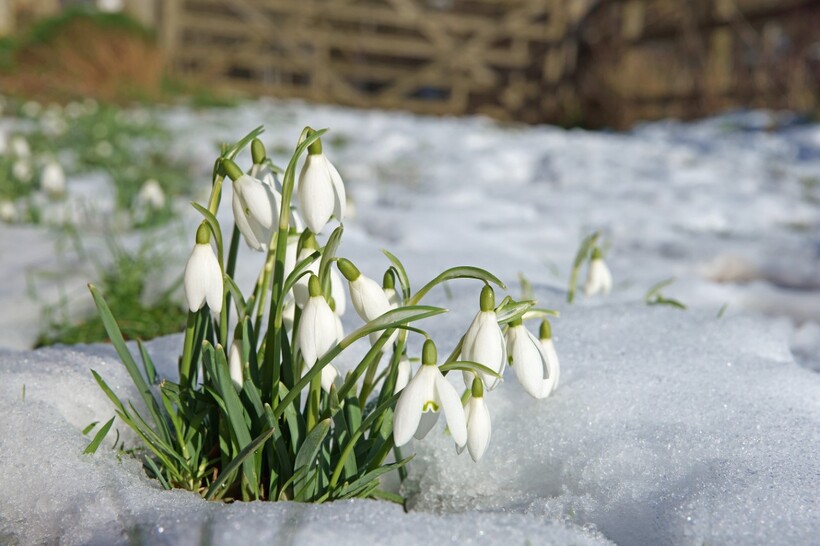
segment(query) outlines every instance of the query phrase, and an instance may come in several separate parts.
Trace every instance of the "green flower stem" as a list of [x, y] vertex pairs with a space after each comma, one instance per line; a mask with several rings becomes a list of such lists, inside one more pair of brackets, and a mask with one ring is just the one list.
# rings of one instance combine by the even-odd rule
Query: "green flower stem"
[[210, 197], [209, 202], [208, 209], [211, 213], [215, 215], [219, 206], [221, 198], [221, 191], [224, 179], [224, 175], [217, 175], [214, 180]]
[[[229, 347], [228, 329], [230, 318], [230, 314], [231, 294], [226, 285], [223, 307], [220, 317], [219, 341]], [[234, 224], [225, 272], [227, 276], [233, 279], [237, 258], [240, 235], [239, 228]], [[242, 317], [237, 317], [241, 321]]]
[[184, 389], [192, 388], [191, 375], [191, 371], [193, 367], [193, 353], [194, 341], [198, 312], [188, 312], [187, 320], [183, 348], [183, 353], [179, 365], [180, 386]]
[[373, 390], [374, 386], [374, 381], [376, 374], [383, 352], [379, 352], [369, 365], [367, 368], [359, 397], [359, 402], [362, 408], [364, 407], [370, 394]]
[[301, 142], [297, 147], [287, 166], [283, 180], [282, 197], [279, 220], [279, 228], [276, 238], [276, 243], [274, 271], [269, 318], [263, 367], [263, 393], [267, 395], [271, 391], [272, 385], [277, 384], [281, 375], [280, 365], [281, 361], [281, 345], [280, 332], [282, 328], [282, 313], [285, 296], [283, 292], [284, 278], [284, 266], [290, 217], [289, 209], [294, 187], [296, 165], [299, 158], [309, 145], [319, 138], [324, 131], [311, 132], [307, 127], [299, 138]]
[[305, 421], [306, 425], [306, 432], [310, 432], [316, 425], [318, 421], [319, 409], [319, 405], [321, 394], [321, 374], [317, 374], [313, 378], [310, 383], [309, 393], [308, 391], [307, 409]]

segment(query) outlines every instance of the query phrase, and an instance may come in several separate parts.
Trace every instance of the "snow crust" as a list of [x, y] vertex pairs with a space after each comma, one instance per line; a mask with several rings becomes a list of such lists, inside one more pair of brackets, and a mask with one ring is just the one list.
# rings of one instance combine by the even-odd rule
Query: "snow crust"
[[[314, 506], [285, 503], [208, 504], [192, 493], [163, 491], [143, 474], [138, 462], [104, 447], [92, 457], [81, 453], [89, 440], [80, 433], [89, 422], [109, 420], [114, 411], [89, 374], [95, 368], [123, 398], [139, 399], [110, 346], [66, 347], [27, 352], [0, 351], [0, 468], [6, 492], [0, 499], [0, 544], [234, 544], [238, 543], [349, 544], [816, 544], [820, 531], [820, 288], [820, 128], [765, 113], [726, 116], [694, 124], [656, 123], [622, 134], [500, 126], [483, 119], [452, 120], [261, 101], [224, 112], [170, 109], [164, 117], [180, 135], [173, 149], [210, 169], [217, 140], [231, 140], [263, 121], [269, 127], [264, 140], [282, 164], [302, 126], [330, 127], [345, 139], [324, 146], [345, 179], [357, 216], [348, 221], [340, 254], [353, 260], [365, 274], [378, 279], [388, 264], [377, 248], [385, 247], [403, 259], [416, 288], [446, 267], [464, 264], [486, 267], [500, 276], [517, 296], [517, 273], [527, 275], [541, 304], [562, 311], [552, 328], [562, 367], [560, 387], [547, 401], [530, 400], [509, 372], [503, 386], [486, 396], [494, 424], [490, 448], [479, 464], [456, 454], [452, 441], [442, 430], [413, 445], [417, 453], [404, 488], [411, 512], [383, 502], [360, 501]], [[21, 271], [53, 259], [47, 237], [35, 228], [15, 227], [0, 231], [1, 270], [12, 279], [0, 289], [2, 305], [2, 346], [20, 348], [29, 342], [37, 320], [23, 309]], [[578, 241], [594, 229], [602, 229], [611, 245], [607, 258], [616, 281], [612, 296], [565, 305], [563, 291]], [[426, 323], [444, 355], [456, 343], [478, 306], [478, 283], [455, 283], [451, 298], [436, 290], [424, 301], [454, 310]], [[653, 283], [674, 276], [679, 280], [663, 292], [688, 304], [690, 311], [643, 305], [642, 296]], [[172, 377], [181, 339], [175, 335], [148, 344], [162, 374]], [[260, 256], [243, 248], [240, 256], [251, 284]], [[340, 370], [353, 365], [364, 345], [343, 352]], [[350, 312], [343, 319], [348, 332], [359, 322]], [[117, 423], [121, 437], [134, 443], [133, 435]], [[772, 120], [784, 123], [783, 130], [766, 131]], [[28, 251], [15, 257], [22, 240]]]

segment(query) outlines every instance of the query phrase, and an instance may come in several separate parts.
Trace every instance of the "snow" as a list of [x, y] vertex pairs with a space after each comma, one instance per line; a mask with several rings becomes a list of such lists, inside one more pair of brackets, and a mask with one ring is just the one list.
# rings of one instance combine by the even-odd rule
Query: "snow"
[[[25, 268], [54, 264], [49, 239], [40, 228], [13, 226], [0, 231], [0, 265], [8, 281], [0, 290], [3, 312], [0, 360], [0, 460], [6, 493], [0, 501], [0, 543], [120, 544], [139, 541], [154, 544], [314, 543], [475, 544], [812, 544], [820, 534], [820, 375], [820, 210], [820, 130], [820, 126], [797, 123], [787, 115], [756, 112], [724, 116], [692, 124], [650, 123], [627, 134], [498, 125], [480, 118], [448, 119], [262, 101], [223, 111], [196, 112], [179, 107], [162, 112], [179, 136], [171, 152], [195, 158], [205, 185], [217, 140], [234, 139], [263, 122], [269, 150], [290, 149], [302, 126], [329, 127], [341, 140], [324, 148], [345, 179], [357, 216], [348, 222], [340, 254], [353, 260], [365, 274], [378, 279], [388, 264], [378, 249], [387, 248], [405, 262], [415, 288], [448, 266], [467, 264], [485, 267], [502, 277], [516, 296], [519, 271], [528, 277], [541, 304], [562, 311], [552, 328], [563, 371], [558, 390], [544, 402], [528, 398], [509, 371], [502, 387], [486, 395], [493, 421], [493, 439], [480, 464], [456, 453], [451, 439], [440, 430], [413, 444], [417, 453], [402, 491], [409, 497], [409, 513], [387, 502], [355, 501], [316, 506], [287, 503], [207, 503], [192, 493], [160, 491], [134, 460], [104, 447], [94, 456], [81, 454], [88, 441], [80, 432], [90, 421], [108, 421], [114, 411], [89, 374], [93, 367], [125, 398], [139, 398], [110, 346], [82, 346], [15, 352], [29, 343], [38, 323], [21, 293]], [[612, 296], [564, 304], [568, 267], [581, 238], [597, 228], [603, 231], [615, 284]], [[454, 311], [426, 322], [443, 354], [450, 351], [478, 306], [478, 283], [454, 283], [451, 298], [437, 289], [425, 301]], [[172, 376], [181, 338], [175, 335], [148, 344], [162, 373]], [[654, 283], [672, 277], [679, 279], [662, 292], [689, 305], [689, 311], [643, 304], [643, 295]], [[248, 265], [239, 285], [252, 283], [259, 256], [243, 248], [240, 260]], [[343, 371], [364, 348], [356, 346], [343, 353]], [[359, 323], [350, 311], [343, 319], [347, 330]], [[134, 438], [118, 423], [119, 433], [127, 440]], [[193, 232], [195, 213], [185, 217]]]

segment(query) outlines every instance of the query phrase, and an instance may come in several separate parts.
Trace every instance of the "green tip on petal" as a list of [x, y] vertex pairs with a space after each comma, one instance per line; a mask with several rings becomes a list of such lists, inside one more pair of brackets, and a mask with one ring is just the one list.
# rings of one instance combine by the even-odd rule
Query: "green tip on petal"
[[210, 230], [207, 224], [203, 221], [198, 228], [196, 232], [196, 244], [207, 244], [210, 242], [211, 234]]
[[516, 319], [511, 321], [510, 320], [509, 326], [510, 324], [510, 327], [522, 326], [523, 325], [523, 321], [520, 317]]
[[471, 394], [473, 398], [482, 398], [484, 393], [484, 386], [482, 381], [477, 375], [473, 380], [472, 385]]
[[244, 174], [242, 170], [230, 159], [224, 158], [222, 161], [222, 165], [225, 171], [231, 180], [235, 181], [239, 178]]
[[316, 250], [319, 248], [315, 236], [309, 229], [305, 229], [305, 231], [301, 234], [300, 238], [301, 248], [306, 249]]
[[[308, 151], [309, 155], [315, 155], [322, 154], [323, 150], [321, 140], [320, 138], [314, 141], [310, 146], [309, 144]], [[307, 137], [311, 137], [316, 131], [311, 128], [308, 128]]]
[[495, 302], [494, 291], [489, 285], [485, 285], [482, 289], [480, 297], [480, 308], [482, 312], [493, 311], [495, 306]]
[[543, 340], [551, 339], [552, 337], [551, 330], [551, 326], [548, 320], [544, 319], [540, 325], [539, 338]]
[[361, 276], [360, 272], [353, 263], [346, 259], [342, 258], [337, 260], [337, 264], [339, 269], [342, 274], [348, 281], [353, 282]]
[[395, 279], [392, 270], [388, 269], [385, 273], [383, 279], [383, 289], [395, 289]]
[[599, 260], [603, 258], [603, 255], [600, 249], [596, 246], [593, 250], [592, 252], [591, 259], [594, 260], [599, 259]]
[[259, 165], [263, 164], [266, 158], [266, 153], [264, 145], [260, 139], [256, 138], [252, 141], [251, 148], [252, 158], [254, 165]]
[[422, 365], [436, 365], [437, 359], [437, 350], [435, 344], [431, 339], [427, 339], [424, 343], [422, 353]]
[[309, 292], [310, 297], [322, 296], [322, 291], [321, 284], [317, 276], [313, 274], [311, 274], [308, 284]]

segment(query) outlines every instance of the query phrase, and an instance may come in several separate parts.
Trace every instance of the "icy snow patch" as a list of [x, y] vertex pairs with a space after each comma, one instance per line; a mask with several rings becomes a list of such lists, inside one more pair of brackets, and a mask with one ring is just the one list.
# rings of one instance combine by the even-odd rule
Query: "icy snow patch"
[[[820, 471], [820, 377], [794, 364], [783, 331], [760, 319], [715, 317], [663, 308], [604, 305], [563, 310], [564, 317], [553, 324], [562, 364], [562, 384], [552, 398], [538, 402], [526, 396], [509, 372], [502, 388], [487, 395], [495, 431], [489, 450], [479, 465], [455, 454], [451, 439], [439, 430], [417, 445], [407, 484], [411, 513], [385, 502], [359, 501], [316, 506], [287, 503], [207, 503], [191, 493], [161, 491], [128, 455], [119, 456], [105, 446], [93, 457], [80, 454], [88, 440], [79, 432], [90, 420], [107, 420], [114, 412], [87, 371], [94, 367], [121, 395], [136, 400], [137, 394], [109, 346], [92, 346], [0, 354], [0, 461], [7, 493], [0, 502], [0, 543], [120, 544], [139, 541], [154, 544], [218, 544], [287, 542], [301, 545], [329, 539], [340, 545], [389, 541], [395, 544], [489, 543], [574, 544], [634, 543], [651, 544], [808, 544], [820, 533], [820, 510], [817, 499]], [[149, 346], [164, 368], [173, 362], [180, 339], [166, 338]], [[459, 317], [447, 321], [441, 346], [456, 339]], [[457, 292], [453, 308], [471, 303]]]

